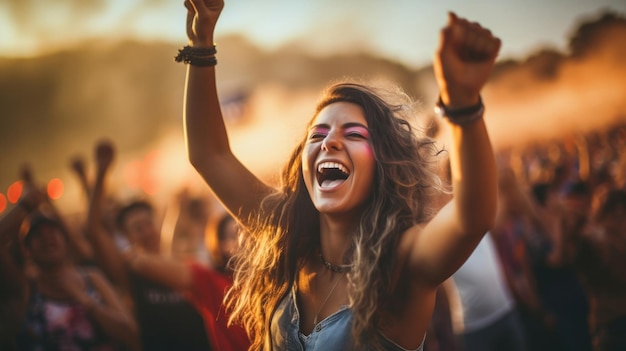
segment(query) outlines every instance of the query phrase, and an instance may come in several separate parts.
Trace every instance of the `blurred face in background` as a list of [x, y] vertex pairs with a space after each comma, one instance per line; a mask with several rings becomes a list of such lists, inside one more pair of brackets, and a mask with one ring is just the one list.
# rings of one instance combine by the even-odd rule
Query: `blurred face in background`
[[562, 197], [562, 204], [565, 210], [567, 215], [574, 219], [583, 218], [587, 218], [589, 214], [591, 207], [591, 200], [590, 196], [586, 195], [578, 194], [568, 194]]
[[601, 223], [606, 234], [606, 238], [608, 241], [610, 246], [622, 253], [626, 254], [626, 206], [620, 205], [604, 216], [604, 218]]
[[132, 244], [132, 245], [150, 253], [159, 253], [160, 247], [160, 233], [155, 222], [154, 214], [150, 210], [139, 208], [131, 211], [127, 214], [123, 224], [122, 230]]
[[25, 244], [28, 251], [34, 263], [40, 267], [48, 267], [58, 265], [65, 262], [69, 255], [67, 239], [61, 228], [56, 225], [47, 223], [41, 224], [38, 228], [28, 235], [29, 236]]
[[231, 217], [227, 217], [224, 221], [224, 223], [221, 223], [218, 230], [218, 244], [219, 252], [222, 258], [222, 261], [225, 263], [229, 260], [239, 247], [239, 243], [238, 239], [239, 235], [240, 227], [236, 221]]

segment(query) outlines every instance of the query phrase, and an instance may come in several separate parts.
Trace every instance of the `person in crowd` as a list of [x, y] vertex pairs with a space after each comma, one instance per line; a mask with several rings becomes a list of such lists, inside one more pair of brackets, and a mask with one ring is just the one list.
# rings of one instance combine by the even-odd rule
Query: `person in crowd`
[[211, 349], [202, 317], [191, 303], [180, 293], [148, 277], [138, 274], [129, 263], [128, 257], [132, 257], [134, 252], [160, 255], [160, 234], [156, 224], [155, 214], [152, 205], [145, 201], [134, 201], [121, 208], [116, 216], [118, 229], [125, 235], [131, 245], [131, 250], [123, 252], [114, 240], [113, 234], [107, 230], [103, 220], [104, 186], [106, 173], [113, 160], [115, 153], [112, 143], [102, 140], [96, 145], [95, 154], [97, 169], [88, 211], [86, 227], [87, 237], [92, 244], [95, 260], [128, 298], [133, 310], [139, 328], [141, 348], [145, 351], [185, 350], [207, 350]]
[[513, 296], [503, 272], [496, 248], [492, 236], [488, 232], [464, 264], [453, 274], [449, 284], [442, 285], [448, 289], [448, 294], [453, 294], [459, 297], [461, 311], [452, 314], [455, 318], [453, 324], [457, 333], [462, 341], [463, 349], [468, 351], [477, 350], [489, 351], [508, 350], [516, 350], [523, 351], [528, 350], [526, 333]]
[[454, 329], [451, 309], [453, 305], [445, 287], [446, 281], [440, 287], [437, 291], [435, 304], [429, 328], [428, 328], [424, 342], [424, 350], [431, 351], [461, 351], [460, 342], [455, 334]]
[[[15, 338], [16, 349], [24, 351], [33, 350], [136, 350], [137, 326], [132, 316], [125, 311], [121, 300], [112, 286], [100, 271], [93, 267], [88, 268], [77, 266], [74, 261], [70, 236], [57, 211], [51, 210], [52, 204], [28, 177], [24, 177], [26, 186], [17, 206], [2, 218], [0, 227], [3, 240], [17, 241], [21, 239], [26, 254], [34, 269], [28, 270], [24, 260], [18, 257], [19, 252], [14, 250], [10, 257], [5, 256], [9, 251], [3, 249], [0, 253], [15, 271], [8, 275], [11, 279], [2, 284], [9, 286], [20, 286], [13, 291], [20, 291], [21, 305], [12, 304], [14, 315], [19, 316], [12, 323], [21, 326]], [[20, 226], [25, 226], [24, 233], [20, 239]]]
[[439, 285], [459, 268], [493, 224], [496, 211], [497, 193], [495, 159], [482, 117], [484, 108], [479, 94], [492, 70], [501, 42], [483, 27], [450, 13], [448, 22], [442, 30], [434, 66], [441, 93], [438, 109], [453, 137], [449, 149], [454, 197], [441, 210], [430, 207], [442, 181], [431, 168], [437, 149], [432, 139], [419, 135], [408, 120], [412, 114], [410, 100], [400, 102], [394, 98], [409, 98], [404, 94], [387, 95], [379, 87], [348, 81], [331, 84], [325, 91], [301, 140], [289, 160], [279, 189], [269, 186], [250, 172], [232, 153], [217, 96], [215, 65], [214, 29], [224, 3], [218, 0], [185, 0], [188, 11], [187, 32], [190, 44], [179, 52], [176, 60], [189, 63], [185, 100], [185, 126], [188, 155], [192, 164], [226, 208], [245, 227], [241, 245], [234, 257], [234, 283], [226, 298], [233, 320], [246, 328], [254, 350], [345, 350], [384, 349], [389, 350], [422, 349]]
[[626, 264], [626, 189], [613, 189], [607, 193], [590, 224], [574, 239], [577, 243], [574, 266], [588, 294], [590, 303], [590, 331], [592, 339], [594, 351], [614, 351], [626, 349], [626, 272], [624, 268]]
[[212, 343], [213, 349], [227, 351], [245, 350], [249, 348], [250, 342], [245, 330], [238, 326], [228, 325], [229, 313], [224, 309], [223, 302], [225, 293], [232, 284], [232, 272], [227, 263], [238, 248], [239, 225], [230, 214], [226, 213], [218, 221], [215, 233], [217, 243], [212, 260], [215, 265], [210, 268], [195, 261], [182, 262], [178, 260], [164, 258], [157, 255], [146, 253], [135, 255], [131, 260], [132, 269], [139, 274], [178, 291], [190, 297], [204, 318], [206, 329]]
[[[227, 267], [227, 263], [238, 246], [238, 235], [239, 227], [230, 214], [224, 214], [217, 223], [214, 235], [216, 244], [213, 259], [214, 265], [211, 269], [203, 262], [192, 260], [184, 262], [179, 259], [162, 257], [156, 249], [139, 249], [124, 255], [125, 263], [131, 273], [147, 281], [151, 282], [151, 286], [160, 286], [159, 292], [169, 289], [190, 301], [202, 317], [210, 345], [210, 349], [224, 351], [235, 351], [248, 349], [250, 343], [245, 331], [240, 327], [228, 326], [228, 315], [224, 309], [222, 302], [226, 291], [232, 284], [232, 272]], [[98, 160], [97, 173], [92, 200], [92, 205], [95, 209], [105, 198], [105, 186], [106, 176], [111, 165], [113, 154], [112, 144], [102, 143], [97, 148]], [[189, 216], [179, 215], [178, 226], [189, 227], [195, 224], [196, 219]], [[154, 247], [148, 244], [151, 240], [146, 239], [145, 243], [142, 247]], [[110, 239], [100, 238], [105, 241], [107, 246], [111, 246]], [[179, 341], [179, 347], [186, 345], [189, 341]], [[197, 343], [192, 343], [190, 347], [198, 347]], [[162, 316], [151, 315], [155, 318], [166, 318]], [[145, 233], [140, 237], [150, 238]], [[174, 322], [184, 324], [180, 319]], [[92, 221], [98, 215], [93, 214]], [[136, 238], [131, 241], [136, 242], [140, 240]], [[156, 294], [153, 290], [149, 294]], [[185, 221], [195, 222], [190, 224]]]
[[181, 260], [192, 260], [207, 265], [211, 265], [211, 258], [205, 242], [205, 233], [210, 221], [210, 214], [212, 210], [210, 203], [210, 197], [199, 195], [193, 195], [188, 188], [184, 188], [174, 198], [174, 203], [171, 207], [173, 213], [177, 213], [173, 233], [171, 248], [172, 257]]
[[546, 227], [553, 232], [552, 237], [553, 250], [557, 254], [550, 258], [551, 270], [543, 270], [543, 276], [537, 275], [538, 286], [544, 298], [544, 305], [555, 318], [555, 330], [563, 350], [589, 351], [592, 347], [589, 325], [589, 298], [576, 271], [575, 263], [578, 259], [577, 246], [577, 239], [589, 222], [591, 213], [592, 191], [590, 183], [580, 180], [568, 180], [556, 195], [550, 207], [547, 211]]
[[[128, 240], [118, 229], [116, 223], [116, 215], [122, 205], [116, 197], [112, 196], [106, 197], [102, 206], [102, 224], [107, 232], [112, 233], [115, 240], [118, 245], [122, 250], [127, 249], [129, 245]], [[72, 172], [76, 177], [78, 181], [86, 202], [86, 207], [88, 207], [90, 199], [92, 195], [92, 191], [94, 180], [89, 178], [87, 172], [88, 167], [85, 159], [79, 155], [75, 155], [70, 162], [70, 168]], [[93, 253], [90, 254], [91, 259], [93, 262]], [[91, 251], [91, 247], [89, 244], [89, 251]]]
[[229, 213], [222, 213], [219, 218], [215, 226], [215, 235], [211, 236], [216, 240], [208, 240], [209, 249], [212, 254], [212, 268], [223, 273], [227, 273], [232, 277], [232, 268], [229, 264], [232, 257], [237, 251], [239, 248], [239, 239], [241, 227]]
[[[498, 183], [499, 189], [499, 208], [496, 222], [491, 233], [498, 255], [498, 261], [507, 283], [507, 287], [515, 301], [516, 308], [523, 323], [527, 341], [527, 348], [534, 350], [554, 350], [557, 344], [550, 301], [541, 294], [547, 290], [543, 280], [537, 281], [545, 275], [546, 269], [542, 269], [543, 262], [550, 261], [556, 250], [551, 243], [550, 231], [545, 230], [540, 216], [529, 196], [526, 188], [508, 164], [502, 163], [500, 167]], [[553, 287], [560, 288], [555, 283]], [[541, 274], [538, 278], [535, 274]]]

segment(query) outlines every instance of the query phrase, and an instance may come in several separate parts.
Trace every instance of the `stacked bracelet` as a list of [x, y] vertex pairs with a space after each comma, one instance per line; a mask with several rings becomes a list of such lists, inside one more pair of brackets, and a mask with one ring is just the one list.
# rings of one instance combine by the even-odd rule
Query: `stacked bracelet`
[[448, 109], [444, 104], [440, 96], [434, 109], [436, 114], [443, 118], [445, 118], [450, 122], [457, 125], [463, 126], [468, 124], [483, 117], [485, 108], [481, 98], [479, 96], [479, 102], [472, 106], [464, 108], [458, 109]]
[[211, 47], [207, 48], [186, 46], [179, 50], [178, 55], [173, 59], [177, 62], [182, 62], [186, 64], [190, 64], [196, 66], [214, 66], [218, 63], [215, 55], [217, 51], [215, 45]]

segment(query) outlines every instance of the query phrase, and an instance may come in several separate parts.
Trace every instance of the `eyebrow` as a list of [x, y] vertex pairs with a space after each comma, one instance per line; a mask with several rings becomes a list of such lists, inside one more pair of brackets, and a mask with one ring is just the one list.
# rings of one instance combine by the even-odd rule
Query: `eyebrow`
[[[369, 130], [369, 128], [363, 124], [362, 123], [354, 122], [349, 122], [342, 125], [342, 129], [346, 129], [354, 127], [360, 127]], [[330, 129], [330, 125], [329, 124], [321, 123], [323, 124], [318, 124], [312, 125], [309, 129], [309, 130], [320, 129]]]

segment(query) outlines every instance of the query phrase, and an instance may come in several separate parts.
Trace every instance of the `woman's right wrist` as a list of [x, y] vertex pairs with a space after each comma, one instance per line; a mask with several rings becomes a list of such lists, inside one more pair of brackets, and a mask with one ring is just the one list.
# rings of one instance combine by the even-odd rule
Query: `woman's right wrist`
[[203, 36], [203, 38], [189, 38], [188, 43], [189, 46], [196, 48], [209, 48], [214, 46], [214, 36], [211, 32], [211, 35]]
[[209, 66], [215, 66], [217, 63], [216, 54], [217, 52], [215, 44], [207, 45], [203, 44], [202, 46], [194, 46], [188, 45], [179, 50], [177, 56], [173, 59], [177, 62], [180, 62], [191, 65], [204, 67]]
[[215, 46], [215, 44], [213, 40], [203, 41], [193, 41], [189, 40], [188, 45], [189, 46], [195, 48], [210, 48]]

